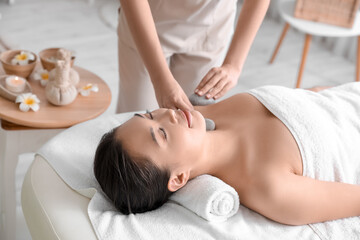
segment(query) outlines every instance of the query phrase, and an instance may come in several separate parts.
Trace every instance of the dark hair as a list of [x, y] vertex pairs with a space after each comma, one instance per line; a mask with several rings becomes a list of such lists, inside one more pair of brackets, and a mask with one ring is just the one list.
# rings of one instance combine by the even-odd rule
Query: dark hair
[[125, 214], [136, 213], [140, 213], [156, 209], [164, 204], [168, 199], [172, 193], [167, 187], [168, 181], [170, 177], [170, 172], [159, 168], [149, 160], [143, 157], [139, 157], [135, 158], [130, 156], [128, 152], [124, 149], [122, 143], [116, 138], [115, 134], [117, 128], [115, 128], [103, 136], [96, 150], [94, 162], [94, 174], [103, 191], [119, 211]]

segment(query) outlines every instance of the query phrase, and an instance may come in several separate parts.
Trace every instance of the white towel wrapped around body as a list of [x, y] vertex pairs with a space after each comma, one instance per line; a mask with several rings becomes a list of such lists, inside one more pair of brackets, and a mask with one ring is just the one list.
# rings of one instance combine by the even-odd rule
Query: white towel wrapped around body
[[[270, 111], [285, 124], [295, 138], [301, 153], [303, 166], [303, 175], [307, 177], [324, 181], [333, 181], [360, 185], [360, 82], [352, 82], [316, 93], [311, 91], [300, 89], [295, 90], [278, 86], [265, 86], [248, 92], [254, 96]], [[322, 239], [360, 239], [360, 216], [321, 223], [309, 224]]]
[[212, 222], [222, 222], [226, 220], [230, 217], [236, 214], [239, 208], [239, 197], [235, 189], [219, 179], [210, 175], [205, 174], [197, 177], [191, 180], [182, 188], [173, 194], [170, 199], [185, 207], [205, 219]]

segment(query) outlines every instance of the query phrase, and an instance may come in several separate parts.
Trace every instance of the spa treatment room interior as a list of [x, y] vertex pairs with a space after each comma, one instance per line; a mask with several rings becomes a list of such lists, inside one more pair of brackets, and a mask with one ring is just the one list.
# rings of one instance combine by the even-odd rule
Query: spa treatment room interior
[[82, 239], [214, 239], [218, 240], [253, 239], [307, 239], [311, 240], [360, 239], [360, 0], [0, 0], [0, 240], [57, 239], [61, 240]]

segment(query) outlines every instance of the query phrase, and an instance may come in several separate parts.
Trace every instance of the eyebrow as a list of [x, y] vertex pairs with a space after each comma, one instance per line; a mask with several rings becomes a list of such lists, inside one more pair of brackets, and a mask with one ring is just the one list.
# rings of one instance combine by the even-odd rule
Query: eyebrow
[[[160, 146], [155, 136], [154, 131], [152, 127], [150, 127], [150, 133], [153, 140], [156, 144]], [[142, 118], [146, 118], [142, 115], [137, 113], [135, 113], [134, 116], [141, 117]]]

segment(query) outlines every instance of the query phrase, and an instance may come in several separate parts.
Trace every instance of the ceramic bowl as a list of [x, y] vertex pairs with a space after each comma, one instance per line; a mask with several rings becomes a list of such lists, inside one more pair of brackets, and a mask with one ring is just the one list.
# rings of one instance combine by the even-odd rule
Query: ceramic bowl
[[35, 59], [34, 60], [29, 62], [29, 64], [23, 65], [15, 65], [11, 64], [11, 60], [22, 51], [25, 51], [23, 50], [7, 50], [9, 51], [2, 52], [0, 56], [0, 60], [2, 64], [4, 70], [6, 74], [19, 76], [24, 78], [28, 78], [34, 69], [36, 62], [37, 58], [36, 54], [35, 54], [31, 52], [35, 57]]
[[[61, 48], [48, 48], [46, 49], [45, 49], [40, 52], [39, 53], [40, 60], [43, 67], [45, 69], [49, 71], [51, 71], [54, 67], [55, 69], [55, 60], [57, 55], [57, 51]], [[71, 67], [73, 67], [75, 56], [72, 56], [71, 59]]]

